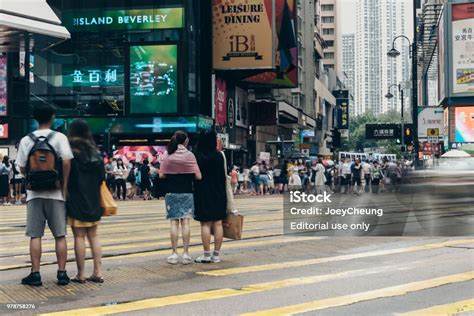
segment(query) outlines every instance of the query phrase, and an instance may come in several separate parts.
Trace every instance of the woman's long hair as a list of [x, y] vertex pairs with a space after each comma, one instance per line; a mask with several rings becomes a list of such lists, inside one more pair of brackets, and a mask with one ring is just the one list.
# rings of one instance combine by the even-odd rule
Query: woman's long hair
[[177, 131], [172, 137], [169, 144], [168, 143], [167, 151], [169, 155], [170, 155], [176, 152], [178, 148], [178, 145], [183, 145], [186, 141], [188, 138], [187, 134], [183, 131]]
[[93, 140], [92, 134], [88, 125], [84, 120], [80, 119], [75, 119], [70, 125], [68, 131], [68, 137], [69, 139], [76, 138], [84, 140], [89, 142], [93, 145], [95, 145], [94, 138]]
[[206, 131], [201, 131], [198, 144], [197, 146], [196, 153], [204, 154], [205, 155], [212, 153], [217, 152], [217, 135], [214, 131], [210, 130], [204, 130]]
[[81, 159], [90, 158], [97, 154], [97, 150], [98, 150], [89, 127], [85, 121], [81, 119], [75, 119], [70, 125], [68, 129], [68, 138], [75, 155], [77, 154]]

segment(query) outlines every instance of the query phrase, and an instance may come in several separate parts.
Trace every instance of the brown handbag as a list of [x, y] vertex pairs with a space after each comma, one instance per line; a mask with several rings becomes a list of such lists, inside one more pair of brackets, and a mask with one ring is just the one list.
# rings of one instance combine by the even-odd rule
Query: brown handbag
[[111, 193], [107, 186], [105, 181], [103, 181], [100, 188], [100, 202], [101, 206], [103, 209], [103, 216], [111, 216], [116, 215], [118, 210], [118, 206]]
[[224, 237], [230, 239], [237, 240], [241, 240], [242, 238], [243, 224], [244, 217], [236, 212], [228, 212], [227, 217], [223, 222]]

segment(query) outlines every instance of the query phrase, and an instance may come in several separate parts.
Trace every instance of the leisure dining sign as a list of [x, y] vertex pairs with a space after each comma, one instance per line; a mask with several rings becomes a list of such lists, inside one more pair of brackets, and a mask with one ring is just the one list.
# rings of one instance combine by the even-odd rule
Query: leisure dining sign
[[67, 29], [72, 32], [106, 30], [114, 31], [119, 30], [162, 29], [184, 28], [184, 10], [181, 6], [174, 8], [139, 9], [123, 10], [102, 10], [68, 11], [64, 12], [63, 17], [63, 22]]

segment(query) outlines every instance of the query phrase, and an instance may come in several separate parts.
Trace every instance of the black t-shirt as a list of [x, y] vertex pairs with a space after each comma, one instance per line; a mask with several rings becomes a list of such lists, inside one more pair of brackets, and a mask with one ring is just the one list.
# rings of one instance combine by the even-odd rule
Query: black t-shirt
[[150, 167], [147, 165], [143, 165], [140, 170], [141, 174], [141, 178], [142, 182], [144, 180], [148, 180], [150, 176], [149, 175], [150, 171]]

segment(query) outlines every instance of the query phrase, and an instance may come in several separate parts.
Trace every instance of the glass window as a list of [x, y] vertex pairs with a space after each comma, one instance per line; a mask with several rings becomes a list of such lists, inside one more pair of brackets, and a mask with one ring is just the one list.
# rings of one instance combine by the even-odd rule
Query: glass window
[[321, 10], [324, 11], [334, 11], [334, 5], [330, 4], [328, 5], [321, 5]]

